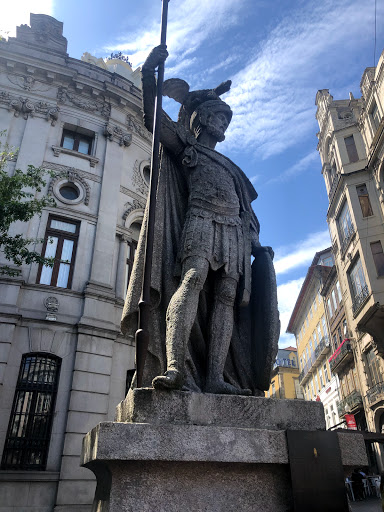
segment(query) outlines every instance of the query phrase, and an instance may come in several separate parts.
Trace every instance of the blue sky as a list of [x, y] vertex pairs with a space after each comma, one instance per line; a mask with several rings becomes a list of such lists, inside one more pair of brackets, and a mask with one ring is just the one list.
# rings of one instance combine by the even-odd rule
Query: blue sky
[[[233, 109], [234, 116], [225, 141], [218, 148], [242, 168], [254, 184], [260, 196], [253, 204], [261, 225], [260, 243], [274, 247], [282, 330], [280, 345], [294, 344], [294, 337], [284, 334], [293, 307], [308, 267], [316, 251], [326, 248], [330, 243], [326, 221], [327, 200], [320, 159], [316, 150], [318, 126], [315, 117], [315, 96], [318, 89], [328, 88], [335, 99], [347, 99], [350, 90], [356, 97], [360, 96], [359, 83], [365, 67], [376, 65], [384, 46], [384, 5], [382, 0], [377, 0], [377, 49], [374, 57], [374, 0], [204, 0], [170, 0], [167, 44], [170, 56], [166, 64], [166, 78], [177, 77], [185, 79], [193, 89], [215, 87], [224, 80], [232, 79], [232, 90], [223, 97]], [[64, 34], [68, 40], [68, 51], [71, 57], [79, 58], [85, 50], [99, 57], [107, 57], [112, 51], [120, 50], [129, 56], [134, 68], [141, 65], [150, 49], [159, 42], [161, 0], [116, 0], [106, 3], [99, 0], [18, 0], [8, 7], [3, 7], [0, 30], [12, 34], [16, 25], [29, 22], [29, 12], [50, 14], [64, 23]], [[174, 118], [178, 106], [170, 100], [165, 102], [165, 107]]]

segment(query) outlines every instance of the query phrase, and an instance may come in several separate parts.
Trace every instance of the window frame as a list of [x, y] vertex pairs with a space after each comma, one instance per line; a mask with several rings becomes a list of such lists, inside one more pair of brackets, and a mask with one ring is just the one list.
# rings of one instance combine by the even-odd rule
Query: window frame
[[[374, 262], [377, 274], [377, 277], [383, 277], [384, 275], [384, 258], [383, 247], [380, 239], [375, 241], [371, 242], [370, 241], [370, 245], [372, 257]], [[373, 246], [378, 244], [380, 245], [381, 251], [377, 252], [373, 252]]]
[[[58, 239], [55, 255], [54, 257], [55, 261], [52, 271], [51, 280], [50, 284], [40, 283], [41, 276], [44, 265], [40, 264], [37, 275], [36, 282], [37, 284], [41, 284], [45, 286], [51, 286], [66, 289], [70, 289], [72, 285], [72, 281], [76, 257], [81, 221], [78, 221], [67, 218], [54, 215], [49, 215], [46, 228], [43, 247], [42, 248], [42, 255], [45, 255], [50, 236], [51, 237], [57, 237]], [[74, 241], [67, 284], [66, 287], [57, 286], [57, 282], [60, 266], [62, 262], [61, 258], [64, 241], [65, 239]], [[52, 219], [61, 222], [65, 222], [76, 226], [75, 232], [73, 233], [51, 227]]]
[[[83, 155], [91, 156], [92, 154], [93, 144], [95, 139], [94, 135], [88, 135], [81, 132], [64, 127], [63, 130], [60, 145], [63, 149], [66, 149], [71, 151], [75, 151]], [[65, 137], [69, 135], [73, 136], [74, 143], [72, 148], [67, 148], [63, 146]], [[88, 152], [86, 153], [79, 151], [79, 145], [82, 140], [88, 142]]]
[[349, 161], [349, 163], [354, 163], [358, 161], [359, 161], [359, 157], [355, 140], [353, 134], [350, 135], [344, 138], [344, 142], [346, 149]]
[[[368, 191], [367, 187], [365, 183], [363, 183], [359, 185], [356, 185], [356, 192], [359, 202], [363, 218], [365, 218], [373, 216], [373, 212], [372, 205], [370, 200]], [[362, 193], [365, 189], [366, 194]]]

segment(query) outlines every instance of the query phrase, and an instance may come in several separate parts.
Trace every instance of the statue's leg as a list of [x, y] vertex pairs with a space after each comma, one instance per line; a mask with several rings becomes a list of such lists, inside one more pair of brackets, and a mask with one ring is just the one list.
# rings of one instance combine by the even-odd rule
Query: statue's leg
[[224, 368], [232, 336], [234, 317], [234, 306], [236, 297], [237, 285], [237, 279], [225, 276], [219, 276], [216, 282], [214, 303], [210, 327], [210, 334], [206, 388], [206, 392], [218, 394], [243, 394], [248, 395], [252, 392], [247, 389], [240, 389], [230, 384], [225, 382], [223, 376]]
[[167, 326], [166, 331], [166, 342], [167, 370], [165, 375], [156, 377], [152, 383], [155, 388], [162, 389], [181, 389], [184, 382], [184, 368], [186, 347], [197, 312], [199, 300], [199, 296], [206, 280], [209, 268], [209, 262], [203, 257], [192, 256], [185, 259], [183, 263], [181, 282], [177, 290], [173, 296], [168, 306], [166, 321]]

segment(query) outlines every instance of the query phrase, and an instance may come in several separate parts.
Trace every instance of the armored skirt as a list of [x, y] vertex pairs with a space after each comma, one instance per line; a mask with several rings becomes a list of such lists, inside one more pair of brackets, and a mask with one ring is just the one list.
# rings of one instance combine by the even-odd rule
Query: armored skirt
[[222, 267], [224, 274], [237, 280], [243, 272], [244, 258], [244, 243], [242, 227], [242, 223], [239, 215], [223, 215], [210, 210], [192, 206], [189, 210], [187, 214], [182, 234], [178, 258], [181, 264], [187, 257], [194, 256], [202, 257], [208, 260], [211, 270], [216, 271]]

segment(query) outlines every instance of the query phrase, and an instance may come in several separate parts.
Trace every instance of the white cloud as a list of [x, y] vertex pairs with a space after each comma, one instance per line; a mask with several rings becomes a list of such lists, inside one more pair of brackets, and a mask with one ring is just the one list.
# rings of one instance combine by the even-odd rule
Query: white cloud
[[301, 278], [279, 285], [277, 289], [279, 308], [281, 325], [281, 329], [279, 343], [280, 347], [291, 345], [296, 347], [296, 344], [294, 336], [290, 334], [286, 334], [286, 330], [297, 298], [305, 278], [301, 276]]
[[268, 185], [281, 182], [285, 182], [292, 178], [293, 178], [307, 170], [311, 167], [314, 162], [318, 163], [319, 157], [317, 151], [312, 151], [297, 162], [293, 165], [284, 171], [278, 176], [267, 181], [265, 185]]
[[18, 0], [14, 2], [4, 2], [1, 9], [0, 28], [0, 33], [8, 37], [14, 37], [16, 34], [16, 26], [20, 26], [22, 24], [30, 24], [30, 13], [46, 14], [51, 15], [53, 14], [53, 8], [54, 0]]
[[274, 265], [276, 274], [283, 274], [292, 270], [295, 268], [306, 265], [309, 266], [317, 252], [325, 249], [331, 245], [328, 229], [320, 232], [314, 233], [308, 236], [305, 240], [299, 241], [293, 245], [283, 247], [275, 249], [275, 254]]
[[324, 68], [333, 69], [339, 79], [350, 79], [346, 75], [352, 72], [355, 59], [355, 53], [360, 51], [364, 42], [371, 42], [372, 34], [366, 28], [372, 25], [373, 9], [369, 0], [324, 0], [320, 2], [309, 1], [301, 4], [300, 9], [293, 13], [279, 23], [259, 48], [255, 48], [256, 58], [233, 77], [233, 87], [226, 99], [235, 112], [226, 143], [230, 148], [247, 147], [258, 151], [264, 158], [281, 152], [299, 141], [314, 130], [314, 102], [316, 89], [329, 86], [323, 82]]
[[[172, 49], [167, 65], [172, 66], [173, 61], [179, 61], [192, 53], [215, 34], [222, 32], [227, 28], [238, 23], [240, 13], [249, 0], [222, 0], [218, 2], [214, 0], [203, 0], [197, 8], [195, 0], [173, 0], [170, 4], [169, 13], [167, 42], [168, 48]], [[131, 33], [104, 47], [105, 51], [117, 50], [129, 53], [131, 61], [135, 67], [143, 63], [150, 50], [159, 43], [159, 19], [152, 22], [149, 30], [143, 33], [141, 24], [136, 32]], [[190, 59], [189, 66], [194, 63], [196, 59]]]

